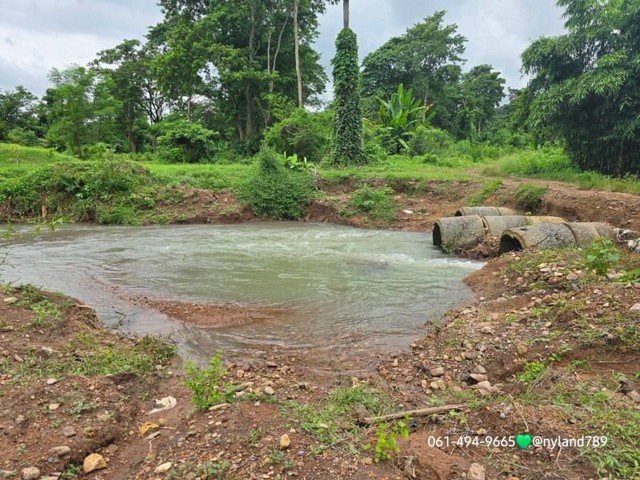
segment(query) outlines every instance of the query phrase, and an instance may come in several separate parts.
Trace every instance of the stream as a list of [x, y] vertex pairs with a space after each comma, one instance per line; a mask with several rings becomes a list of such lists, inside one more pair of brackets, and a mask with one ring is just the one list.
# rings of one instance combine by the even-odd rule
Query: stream
[[[178, 345], [180, 353], [200, 361], [208, 358], [217, 348], [241, 356], [252, 357], [272, 347], [302, 352], [312, 349], [325, 351], [330, 355], [356, 351], [388, 351], [402, 349], [426, 331], [425, 325], [448, 309], [469, 300], [471, 292], [461, 279], [481, 267], [483, 263], [454, 258], [444, 254], [432, 245], [431, 234], [383, 230], [366, 230], [327, 224], [279, 222], [230, 225], [208, 225], [129, 227], [67, 225], [57, 228], [55, 232], [43, 231], [35, 239], [24, 226], [12, 241], [2, 273], [4, 281], [34, 284], [49, 290], [61, 292], [95, 308], [105, 325], [136, 334], [151, 333], [169, 335]], [[182, 323], [130, 301], [137, 296], [177, 301], [283, 308], [286, 312], [282, 316], [244, 325], [213, 329], [204, 329]]]

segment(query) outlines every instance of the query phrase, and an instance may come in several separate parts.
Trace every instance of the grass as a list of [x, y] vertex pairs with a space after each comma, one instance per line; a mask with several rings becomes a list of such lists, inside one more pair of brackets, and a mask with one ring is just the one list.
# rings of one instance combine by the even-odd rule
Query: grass
[[320, 405], [301, 405], [292, 401], [284, 414], [292, 414], [304, 432], [313, 434], [322, 445], [318, 450], [318, 454], [323, 448], [334, 447], [340, 447], [355, 453], [360, 450], [366, 429], [357, 424], [357, 409], [365, 409], [370, 415], [380, 415], [391, 411], [391, 400], [384, 394], [365, 386], [358, 386], [350, 388], [336, 388], [324, 399]]

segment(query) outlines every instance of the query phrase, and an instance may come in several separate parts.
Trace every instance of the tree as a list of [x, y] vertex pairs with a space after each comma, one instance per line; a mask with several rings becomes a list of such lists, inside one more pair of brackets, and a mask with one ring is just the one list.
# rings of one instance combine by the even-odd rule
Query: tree
[[335, 99], [334, 142], [332, 160], [334, 164], [349, 164], [360, 163], [364, 161], [362, 134], [362, 116], [360, 104], [359, 73], [357, 39], [356, 34], [348, 28], [343, 28], [336, 39], [336, 56], [332, 59]]
[[35, 131], [37, 128], [37, 120], [36, 115], [37, 97], [22, 86], [17, 86], [14, 91], [0, 91], [0, 141], [6, 141], [13, 130], [19, 129], [25, 131]]
[[485, 127], [495, 116], [496, 110], [504, 96], [505, 79], [489, 65], [477, 65], [462, 76], [460, 85], [461, 97], [461, 113], [460, 117], [463, 123], [463, 130], [467, 130], [472, 139], [476, 139]]
[[47, 141], [58, 147], [68, 149], [75, 155], [83, 156], [83, 147], [92, 142], [92, 121], [95, 115], [93, 96], [95, 84], [95, 72], [80, 66], [76, 66], [63, 70], [53, 69], [49, 75], [49, 79], [54, 83], [54, 87], [48, 89], [45, 95], [45, 100], [47, 107], [47, 117], [49, 124], [49, 129], [47, 133]]
[[532, 76], [523, 98], [527, 99], [527, 126], [536, 133], [553, 132], [563, 140], [574, 163], [582, 169], [593, 169], [605, 174], [622, 175], [629, 173], [640, 174], [640, 61], [640, 2], [629, 0], [557, 0], [558, 5], [565, 8], [567, 34], [550, 38], [541, 38], [530, 45], [523, 54], [523, 71]]
[[[447, 87], [458, 83], [461, 74], [460, 65], [465, 48], [466, 38], [456, 33], [457, 25], [442, 25], [446, 11], [439, 11], [410, 28], [401, 36], [392, 38], [375, 51], [364, 57], [362, 74], [363, 96], [373, 99], [376, 97], [387, 98], [394, 92], [399, 84], [412, 89], [416, 97], [420, 99], [424, 105], [431, 104], [437, 113], [436, 122], [439, 126], [452, 127], [441, 123], [448, 121], [453, 123], [455, 114], [444, 113], [445, 108], [455, 108], [455, 102], [448, 100], [447, 95], [452, 93]], [[370, 114], [374, 111], [372, 101]]]

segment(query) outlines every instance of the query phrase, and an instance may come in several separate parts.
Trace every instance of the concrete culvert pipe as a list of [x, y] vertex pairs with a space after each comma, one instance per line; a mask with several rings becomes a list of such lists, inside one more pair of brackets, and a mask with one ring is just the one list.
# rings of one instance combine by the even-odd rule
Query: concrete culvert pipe
[[517, 215], [517, 212], [511, 209], [504, 207], [482, 206], [475, 207], [462, 207], [458, 209], [455, 213], [455, 217], [463, 216], [478, 215], [487, 217], [490, 216]]
[[486, 232], [487, 235], [499, 237], [507, 229], [542, 223], [564, 223], [566, 220], [560, 217], [544, 216], [504, 215], [506, 216], [498, 216], [482, 217]]
[[499, 251], [500, 254], [508, 252], [534, 248], [542, 249], [551, 248], [557, 248], [569, 245], [575, 245], [576, 241], [573, 232], [566, 224], [560, 223], [541, 223], [538, 224], [508, 229], [504, 231], [501, 237]]
[[451, 251], [460, 248], [464, 248], [473, 246], [479, 243], [485, 236], [485, 231], [484, 224], [481, 217], [477, 215], [471, 215], [469, 216], [447, 217], [438, 219], [435, 223], [433, 231], [433, 244], [438, 247]]
[[580, 247], [589, 247], [592, 242], [598, 238], [603, 237], [613, 237], [614, 234], [613, 229], [609, 224], [602, 222], [572, 222], [566, 224], [571, 230], [575, 238], [576, 245]]

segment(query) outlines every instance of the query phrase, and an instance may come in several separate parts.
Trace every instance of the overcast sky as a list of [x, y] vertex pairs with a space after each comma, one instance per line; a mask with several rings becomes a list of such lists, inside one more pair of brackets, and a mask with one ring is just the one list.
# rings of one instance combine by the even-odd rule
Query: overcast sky
[[[0, 0], [0, 90], [12, 89], [21, 84], [40, 96], [50, 84], [46, 76], [53, 67], [64, 68], [74, 64], [84, 65], [94, 59], [98, 51], [115, 46], [124, 39], [143, 37], [148, 27], [161, 21], [161, 14], [155, 0]], [[526, 82], [520, 75], [520, 54], [531, 41], [541, 36], [557, 35], [563, 32], [562, 12], [555, 7], [554, 0], [351, 0], [351, 27], [358, 35], [361, 59], [393, 36], [400, 35], [409, 27], [438, 10], [446, 10], [445, 24], [458, 24], [458, 32], [467, 38], [466, 50], [467, 68], [487, 62], [503, 73], [509, 87], [520, 87]], [[322, 55], [322, 62], [326, 67], [334, 54], [334, 42], [342, 23], [342, 6], [332, 6], [322, 18], [317, 46]]]

